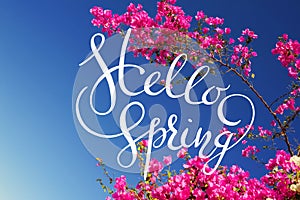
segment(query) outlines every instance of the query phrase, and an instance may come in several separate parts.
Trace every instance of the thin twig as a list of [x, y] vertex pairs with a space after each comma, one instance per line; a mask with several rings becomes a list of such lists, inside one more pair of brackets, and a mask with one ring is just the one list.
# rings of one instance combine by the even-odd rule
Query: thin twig
[[298, 89], [296, 88], [295, 88], [292, 86], [291, 90], [290, 90], [284, 94], [275, 99], [270, 105], [271, 108], [276, 102], [277, 102], [281, 99], [290, 94], [293, 90]]

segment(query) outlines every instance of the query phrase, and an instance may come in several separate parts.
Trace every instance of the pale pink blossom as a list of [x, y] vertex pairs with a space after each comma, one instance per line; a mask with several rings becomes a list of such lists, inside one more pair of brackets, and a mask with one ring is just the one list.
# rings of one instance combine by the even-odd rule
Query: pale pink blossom
[[170, 165], [172, 162], [172, 157], [170, 154], [169, 156], [165, 156], [163, 157], [163, 161], [165, 165]]
[[184, 158], [187, 153], [187, 148], [182, 148], [182, 149], [178, 151], [177, 156], [179, 158]]

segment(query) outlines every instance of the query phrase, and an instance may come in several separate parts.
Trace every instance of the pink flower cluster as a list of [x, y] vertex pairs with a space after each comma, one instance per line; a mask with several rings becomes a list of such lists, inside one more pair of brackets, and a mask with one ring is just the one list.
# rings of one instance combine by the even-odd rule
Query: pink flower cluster
[[184, 158], [187, 154], [187, 148], [182, 148], [179, 152], [178, 150], [177, 157], [180, 158]]
[[[211, 52], [210, 56], [212, 57], [216, 56], [213, 54], [220, 55], [223, 49], [227, 47], [226, 35], [230, 34], [231, 33], [231, 29], [227, 27], [225, 28], [222, 27], [224, 20], [223, 18], [215, 17], [209, 17], [205, 15], [203, 11], [198, 11], [196, 16], [195, 17], [199, 25], [197, 31], [189, 32], [188, 35], [192, 38], [196, 39], [196, 40], [199, 44], [201, 48], [209, 50]], [[231, 37], [230, 40], [229, 44], [235, 43], [234, 42], [234, 41]]]
[[139, 3], [136, 7], [132, 2], [127, 8], [127, 12], [121, 15], [116, 14], [112, 14], [112, 10], [103, 10], [103, 8], [95, 6], [89, 11], [94, 17], [91, 23], [95, 26], [102, 27], [102, 31], [110, 34], [114, 32], [120, 32], [119, 26], [123, 24], [132, 28], [166, 28], [172, 30], [186, 30], [190, 27], [190, 23], [192, 19], [192, 17], [185, 14], [181, 7], [175, 6], [176, 0], [170, 1], [162, 1], [157, 3], [157, 13], [155, 19], [152, 19]]
[[171, 4], [176, 4], [176, 0], [171, 3], [170, 3], [162, 1], [157, 3], [157, 13], [155, 18], [157, 23], [163, 23], [160, 25], [156, 24], [161, 28], [165, 28], [173, 30], [179, 30], [183, 31], [187, 30], [190, 26], [190, 21], [191, 23], [192, 17], [190, 16], [186, 16], [184, 10], [183, 12], [182, 8]]
[[250, 157], [250, 156], [254, 155], [260, 151], [256, 146], [250, 146], [246, 147], [243, 151], [242, 149], [242, 156], [246, 157]]
[[110, 35], [115, 32], [119, 32], [121, 30], [120, 29], [119, 25], [124, 24], [133, 28], [151, 27], [155, 27], [157, 25], [151, 17], [149, 17], [147, 12], [143, 10], [143, 9], [142, 5], [138, 4], [136, 7], [132, 2], [127, 8], [127, 12], [122, 15], [114, 14], [113, 15], [111, 10], [103, 10], [103, 8], [99, 7], [96, 6], [91, 9], [90, 12], [95, 18], [91, 21], [94, 26], [102, 27], [102, 32], [106, 32]]
[[[259, 136], [263, 138], [263, 137], [268, 136], [272, 136], [273, 133], [271, 133], [273, 132], [267, 129], [263, 129], [263, 127], [262, 126], [258, 126]], [[276, 125], [275, 121], [272, 121], [271, 124], [272, 126], [276, 126]]]
[[172, 162], [172, 156], [164, 156], [163, 159], [164, 164], [166, 165], [170, 165]]
[[194, 199], [198, 200], [221, 199], [242, 199], [246, 200], [253, 199], [270, 199], [277, 200], [292, 199], [296, 194], [294, 183], [297, 183], [296, 174], [300, 172], [299, 167], [293, 162], [288, 154], [283, 151], [278, 151], [275, 158], [270, 160], [266, 167], [270, 172], [259, 180], [249, 178], [249, 173], [234, 165], [229, 168], [225, 167], [221, 167], [216, 171], [210, 175], [203, 174], [203, 168], [206, 167], [206, 172], [211, 169], [203, 164], [208, 160], [205, 158], [195, 157], [189, 160], [183, 165], [184, 171], [180, 174], [169, 177], [164, 183], [160, 184], [151, 181], [152, 174], [148, 176], [150, 181], [141, 182], [134, 188], [128, 188], [126, 185], [126, 180], [124, 176], [117, 178], [115, 188], [117, 189], [112, 196], [115, 200], [128, 199], [139, 199], [143, 200], [148, 199], [153, 199], [166, 200], [164, 199], [181, 200]]
[[299, 173], [300, 171], [300, 167], [295, 164], [297, 163], [292, 162], [289, 154], [282, 150], [279, 151], [277, 151], [276, 156], [274, 159], [270, 159], [268, 163], [266, 164], [266, 168], [271, 171], [270, 172], [261, 178], [261, 181], [266, 184], [273, 189], [274, 195], [277, 196], [277, 199], [293, 199], [293, 197], [295, 197], [296, 192], [291, 189], [291, 185], [298, 182], [297, 177], [297, 173]]
[[[181, 7], [175, 6], [176, 0], [169, 0], [167, 1], [161, 1], [157, 3], [157, 13], [154, 19], [152, 19], [139, 3], [136, 7], [132, 2], [127, 8], [127, 12], [121, 15], [116, 14], [112, 14], [112, 10], [105, 10], [100, 7], [93, 7], [90, 11], [94, 18], [91, 23], [95, 26], [102, 27], [102, 31], [106, 32], [110, 35], [116, 32], [122, 32], [121, 26], [124, 25], [133, 29], [137, 29], [140, 28], [144, 29], [142, 36], [140, 31], [134, 33], [135, 37], [139, 38], [141, 43], [148, 44], [148, 48], [142, 47], [138, 48], [131, 45], [128, 50], [133, 51], [135, 56], [140, 54], [147, 59], [163, 65], [165, 65], [170, 62], [174, 60], [175, 55], [165, 50], [164, 48], [160, 49], [156, 48], [161, 44], [165, 47], [172, 46], [168, 44], [171, 43], [170, 38], [165, 39], [164, 37], [156, 37], [157, 42], [153, 40], [150, 35], [145, 34], [148, 27], [149, 28], [154, 28], [164, 30], [170, 30], [176, 32], [185, 32], [189, 29], [192, 17], [185, 14]], [[153, 48], [149, 48], [150, 45]], [[163, 31], [161, 34], [164, 35]], [[165, 41], [167, 44], [164, 44]]]
[[[237, 128], [237, 133], [232, 133], [233, 135], [233, 141], [236, 141], [245, 135], [246, 128], [247, 130], [248, 128], [250, 132], [254, 130], [254, 126], [252, 124], [251, 128], [249, 125], [247, 125], [244, 127]], [[228, 131], [227, 127], [223, 127], [221, 131], [220, 129], [220, 133], [222, 133], [226, 131], [229, 133], [229, 129]]]
[[[128, 190], [127, 186], [126, 177], [122, 175], [121, 177], [116, 178], [115, 182], [115, 186], [114, 187], [118, 192], [113, 193], [112, 196], [113, 199], [119, 200], [126, 199], [131, 200], [135, 200], [134, 196], [132, 191]], [[109, 197], [107, 197], [106, 200], [112, 199]]]
[[162, 171], [163, 167], [162, 163], [155, 159], [152, 159], [149, 164], [149, 170], [148, 170], [149, 172], [154, 174], [155, 177], [159, 175], [157, 174], [160, 173]]
[[[95, 26], [102, 27], [102, 31], [106, 32], [110, 35], [116, 32], [122, 32], [121, 26], [124, 25], [133, 29], [141, 28], [145, 29], [149, 28], [166, 29], [173, 31], [179, 36], [183, 38], [187, 36], [196, 40], [197, 44], [203, 49], [207, 50], [206, 58], [198, 58], [201, 54], [200, 50], [188, 49], [188, 55], [191, 55], [189, 59], [196, 63], [194, 67], [200, 66], [204, 62], [207, 60], [214, 59], [217, 57], [222, 58], [226, 51], [234, 51], [234, 53], [231, 57], [231, 63], [240, 68], [244, 73], [244, 75], [248, 77], [251, 70], [251, 58], [257, 56], [257, 54], [253, 49], [248, 47], [250, 42], [258, 37], [253, 31], [246, 29], [242, 32], [242, 36], [237, 39], [241, 42], [233, 47], [232, 46], [235, 42], [234, 38], [227, 37], [231, 33], [231, 29], [227, 27], [223, 28], [224, 19], [219, 17], [209, 17], [205, 15], [203, 11], [198, 11], [195, 18], [198, 22], [198, 27], [196, 31], [189, 31], [192, 21], [192, 17], [185, 14], [181, 7], [175, 6], [176, 0], [161, 1], [157, 2], [157, 12], [154, 18], [150, 17], [140, 4], [136, 6], [131, 3], [127, 8], [127, 12], [121, 15], [113, 14], [111, 10], [105, 10], [100, 7], [93, 7], [90, 11], [94, 18], [91, 23]], [[160, 49], [161, 45], [159, 44], [166, 44], [162, 47], [173, 46], [170, 38], [164, 39], [164, 37], [156, 37], [154, 41], [149, 35], [143, 33], [143, 37], [138, 37], [143, 44], [147, 43], [149, 48], [129, 46], [130, 49], [136, 56], [140, 54], [147, 59], [163, 65], [171, 63], [178, 54], [170, 49]], [[184, 51], [187, 49], [179, 49], [178, 51]]]
[[300, 87], [298, 87], [298, 88], [293, 90], [290, 94], [294, 96], [297, 96], [300, 92]]
[[252, 31], [248, 29], [246, 29], [242, 31], [242, 36], [239, 37], [238, 40], [241, 43], [239, 44], [234, 46], [233, 49], [233, 53], [231, 57], [231, 63], [237, 66], [242, 68], [243, 71], [245, 76], [248, 77], [251, 71], [251, 63], [250, 59], [257, 56], [257, 54], [253, 49], [248, 47], [248, 45], [253, 39], [257, 39], [258, 36]]
[[300, 53], [300, 43], [296, 40], [289, 39], [287, 34], [283, 34], [282, 37], [279, 37], [279, 41], [276, 43], [276, 47], [272, 50], [272, 54], [277, 55], [278, 53], [278, 59], [284, 67], [288, 68], [288, 72], [289, 76], [295, 79], [299, 78], [300, 66], [300, 61], [299, 57]]
[[300, 107], [295, 107], [295, 99], [293, 97], [289, 97], [291, 98], [285, 100], [285, 102], [278, 106], [276, 110], [274, 112], [277, 114], [283, 115], [281, 114], [283, 114], [285, 110], [297, 111], [300, 110]]

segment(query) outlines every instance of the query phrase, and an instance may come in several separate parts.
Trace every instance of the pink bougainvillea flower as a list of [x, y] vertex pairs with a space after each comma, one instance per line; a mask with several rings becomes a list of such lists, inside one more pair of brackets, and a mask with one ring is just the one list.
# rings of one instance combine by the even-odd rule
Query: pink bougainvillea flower
[[249, 127], [249, 130], [253, 131], [254, 130], [254, 126], [252, 124], [250, 128], [249, 125], [246, 125], [245, 128], [248, 129]]
[[224, 19], [223, 18], [215, 17], [207, 17], [209, 18], [205, 18], [205, 22], [209, 25], [213, 26], [213, 25], [217, 26], [215, 25], [222, 25], [224, 23]]
[[300, 70], [300, 59], [297, 59], [295, 63], [296, 68], [299, 70]]
[[208, 33], [210, 29], [206, 27], [205, 26], [202, 30], [203, 34], [207, 34]]
[[249, 146], [243, 150], [242, 151], [242, 156], [247, 157], [251, 157], [249, 156], [254, 155], [259, 152], [259, 149], [255, 146]]
[[224, 30], [218, 27], [214, 30], [219, 34], [222, 35], [224, 34]]
[[175, 4], [177, 0], [167, 0], [165, 1], [171, 4]]
[[288, 40], [288, 34], [283, 34], [282, 37], [284, 40]]
[[229, 38], [229, 42], [227, 43], [232, 44], [236, 41], [232, 38]]
[[240, 43], [241, 41], [241, 43], [245, 41], [245, 38], [242, 36], [241, 35], [238, 39]]
[[230, 28], [226, 28], [224, 29], [225, 33], [226, 34], [230, 34], [231, 33], [231, 29]]
[[155, 159], [152, 159], [149, 164], [149, 170], [147, 170], [151, 173], [155, 173], [158, 174], [163, 168], [163, 167], [162, 163]]
[[163, 157], [163, 161], [165, 165], [170, 165], [172, 162], [172, 157], [170, 154], [169, 156], [165, 156]]
[[296, 96], [299, 92], [300, 94], [300, 86], [298, 89], [294, 89], [290, 94], [294, 96]]
[[121, 177], [116, 178], [114, 187], [118, 190], [121, 191], [125, 191], [126, 186], [127, 182], [126, 184], [126, 178], [123, 174]]
[[203, 11], [198, 11], [195, 17], [195, 19], [199, 21], [200, 20], [205, 18], [205, 15]]
[[296, 110], [295, 107], [295, 99], [294, 98], [290, 98], [286, 103], [287, 107], [291, 110], [293, 111]]
[[142, 140], [141, 143], [143, 147], [147, 147], [148, 145], [148, 140]]
[[254, 57], [256, 57], [258, 55], [257, 52], [253, 51], [252, 53], [251, 51], [251, 55]]
[[282, 115], [284, 111], [286, 106], [282, 105], [278, 106], [278, 107], [275, 111], [276, 114], [278, 114]]
[[247, 77], [249, 77], [251, 70], [251, 68], [249, 67], [245, 67], [244, 70], [244, 75]]
[[257, 39], [258, 37], [258, 35], [257, 35], [252, 31], [248, 28], [242, 31], [242, 35], [246, 35], [253, 39]]
[[288, 75], [293, 78], [296, 79], [298, 78], [298, 72], [292, 67], [288, 67]]
[[238, 130], [238, 136], [242, 137], [243, 136], [245, 132], [245, 128], [244, 127], [236, 129]]
[[182, 149], [178, 151], [177, 156], [179, 158], [184, 158], [187, 153], [187, 148], [182, 148]]
[[275, 120], [272, 120], [271, 122], [271, 126], [275, 127], [276, 125], [276, 124]]

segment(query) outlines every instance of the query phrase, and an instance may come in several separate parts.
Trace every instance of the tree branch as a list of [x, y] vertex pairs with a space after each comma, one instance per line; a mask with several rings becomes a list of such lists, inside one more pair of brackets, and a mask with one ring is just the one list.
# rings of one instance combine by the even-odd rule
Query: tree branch
[[292, 157], [294, 155], [292, 149], [291, 150], [291, 145], [289, 141], [288, 137], [286, 133], [286, 128], [282, 123], [278, 117], [273, 111], [266, 101], [265, 100], [253, 86], [243, 75], [238, 72], [236, 68], [231, 67], [230, 65], [226, 64], [220, 60], [219, 60], [215, 58], [211, 58], [216, 61], [222, 66], [229, 68], [227, 69], [235, 73], [250, 89], [258, 98], [266, 108], [273, 117], [278, 124], [282, 132], [281, 133], [281, 134], [284, 138], [284, 140], [287, 146], [289, 152]]

